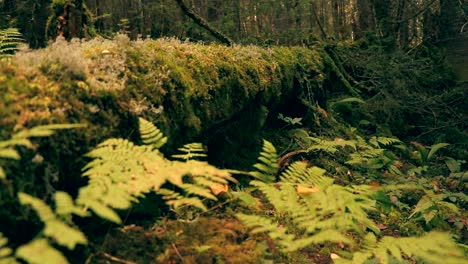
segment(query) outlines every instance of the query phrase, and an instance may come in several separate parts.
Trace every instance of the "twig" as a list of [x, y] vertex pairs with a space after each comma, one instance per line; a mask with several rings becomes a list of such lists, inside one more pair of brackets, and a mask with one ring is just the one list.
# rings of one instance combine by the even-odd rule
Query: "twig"
[[185, 263], [182, 257], [182, 256], [178, 250], [175, 244], [173, 243], [172, 242], [172, 246], [175, 252], [180, 259], [182, 263]]
[[300, 149], [300, 150], [293, 151], [286, 154], [279, 159], [277, 163], [279, 165], [281, 165], [286, 159], [298, 154], [303, 153], [307, 153], [307, 150]]
[[124, 264], [137, 264], [136, 262], [128, 261], [111, 255], [107, 253], [101, 253], [103, 256], [113, 261]]

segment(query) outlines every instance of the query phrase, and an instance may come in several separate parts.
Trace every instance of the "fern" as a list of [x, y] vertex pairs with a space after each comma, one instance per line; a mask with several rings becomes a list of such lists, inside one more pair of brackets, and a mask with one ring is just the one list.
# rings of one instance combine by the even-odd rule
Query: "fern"
[[337, 152], [339, 147], [340, 148], [345, 148], [346, 146], [350, 146], [351, 148], [356, 149], [356, 141], [354, 140], [348, 140], [338, 139], [331, 141], [313, 137], [308, 138], [314, 142], [311, 146], [307, 148], [307, 152], [312, 152], [310, 151], [319, 150], [324, 151], [332, 154]]
[[139, 128], [140, 136], [144, 144], [148, 145], [152, 145], [155, 149], [159, 149], [161, 147], [167, 142], [168, 138], [164, 136], [162, 132], [150, 122], [142, 118], [139, 118]]
[[393, 145], [399, 143], [403, 143], [398, 139], [397, 138], [381, 137], [373, 136], [369, 141], [370, 144], [375, 147], [386, 146], [388, 146]]
[[22, 246], [17, 249], [16, 254], [17, 257], [22, 259], [31, 264], [42, 264], [46, 263], [55, 264], [63, 264], [68, 262], [64, 255], [59, 251], [50, 245], [49, 241], [44, 238], [37, 238], [27, 244]]
[[9, 247], [8, 246], [8, 240], [6, 237], [5, 238], [1, 232], [0, 234], [0, 264], [14, 264], [18, 263], [13, 255], [13, 250]]
[[[87, 155], [94, 159], [84, 169], [85, 171], [83, 175], [89, 177], [89, 184], [80, 190], [77, 203], [91, 209], [102, 218], [118, 223], [122, 222], [113, 209], [126, 209], [140, 197], [149, 192], [154, 191], [163, 195], [169, 205], [177, 208], [183, 205], [189, 205], [203, 210], [207, 210], [200, 199], [207, 199], [216, 200], [210, 188], [214, 183], [226, 184], [230, 181], [235, 181], [227, 171], [218, 169], [205, 162], [190, 160], [184, 162], [167, 160], [158, 149], [168, 140], [155, 126], [144, 119], [140, 119], [140, 132], [143, 142], [147, 145], [138, 146], [125, 139], [110, 139], [102, 143]], [[160, 188], [166, 181], [179, 188], [181, 192]], [[186, 145], [183, 149], [196, 149], [195, 155], [190, 156], [201, 156], [199, 152], [201, 145]]]
[[457, 247], [448, 234], [434, 231], [427, 234], [421, 237], [412, 237], [398, 238], [385, 236], [380, 241], [371, 233], [367, 234], [364, 240], [365, 242], [363, 246], [364, 250], [354, 253], [352, 260], [340, 259], [335, 260], [336, 264], [345, 263], [363, 263], [368, 260], [375, 257], [381, 263], [385, 264], [390, 263], [390, 256], [402, 263], [404, 257], [423, 261], [426, 263], [439, 263], [456, 264], [466, 262], [463, 254]]
[[263, 147], [257, 162], [254, 166], [257, 170], [248, 174], [259, 180], [265, 182], [274, 182], [276, 178], [276, 174], [278, 169], [278, 163], [277, 165], [278, 155], [276, 149], [269, 141], [263, 140]]
[[[277, 241], [280, 249], [290, 252], [314, 243], [320, 243], [326, 241], [334, 242], [353, 243], [350, 239], [342, 234], [351, 230], [361, 233], [365, 231], [363, 227], [368, 228], [376, 233], [380, 231], [373, 221], [368, 218], [367, 213], [374, 210], [375, 201], [369, 197], [375, 192], [368, 186], [351, 186], [345, 187], [333, 184], [333, 179], [325, 176], [325, 170], [317, 167], [307, 168], [306, 163], [296, 162], [291, 165], [279, 176], [280, 180], [277, 184], [255, 180], [250, 183], [266, 197], [269, 204], [274, 206], [275, 215], [274, 220], [270, 217], [255, 215], [237, 214], [237, 216], [247, 227], [252, 228], [254, 233], [265, 232], [273, 239]], [[265, 167], [274, 165], [271, 161], [262, 167], [257, 166], [257, 172], [260, 176], [264, 176]], [[284, 230], [274, 221], [286, 222], [288, 225]], [[296, 230], [291, 233], [287, 230]], [[269, 153], [273, 152], [270, 148]]]
[[383, 148], [380, 146], [387, 146], [402, 142], [397, 139], [385, 137], [373, 137], [367, 142], [363, 139], [357, 135], [357, 150], [349, 155], [349, 160], [345, 163], [353, 166], [358, 167], [369, 169], [387, 169], [391, 173], [397, 175], [401, 175], [402, 173], [398, 167], [399, 163], [399, 159], [389, 150]]
[[5, 57], [9, 57], [13, 53], [18, 50], [17, 46], [23, 41], [21, 33], [15, 28], [8, 28], [6, 29], [0, 30], [0, 58]]
[[[54, 125], [49, 125], [37, 126], [33, 128], [27, 130], [23, 130], [13, 135], [11, 139], [3, 141], [0, 141], [0, 158], [19, 160], [20, 156], [18, 151], [14, 148], [20, 146], [29, 148], [33, 148], [33, 145], [29, 139], [29, 138], [34, 137], [45, 137], [54, 134], [56, 130], [77, 128], [85, 126], [81, 124], [56, 124]], [[6, 174], [3, 168], [0, 165], [0, 179], [6, 179]]]
[[171, 157], [187, 161], [196, 158], [203, 158], [207, 156], [205, 152], [205, 150], [202, 144], [200, 143], [189, 143], [178, 149], [179, 151], [183, 153], [184, 154], [176, 154]]
[[[45, 226], [43, 232], [44, 236], [51, 238], [59, 244], [73, 250], [77, 244], [86, 244], [87, 240], [83, 233], [77, 229], [72, 227], [60, 220], [50, 207], [41, 200], [24, 193], [19, 193], [18, 195], [20, 203], [24, 205], [30, 205], [34, 209]], [[61, 208], [63, 213], [64, 208]]]

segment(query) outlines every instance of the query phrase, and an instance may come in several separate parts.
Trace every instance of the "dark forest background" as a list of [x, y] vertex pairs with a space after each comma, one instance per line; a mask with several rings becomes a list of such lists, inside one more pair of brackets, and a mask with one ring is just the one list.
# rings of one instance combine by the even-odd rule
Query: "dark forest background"
[[181, 11], [180, 4], [185, 5], [192, 11], [237, 43], [246, 44], [276, 44], [287, 45], [306, 44], [314, 39], [357, 40], [369, 32], [381, 37], [386, 38], [393, 47], [408, 48], [413, 47], [425, 40], [429, 40], [441, 43], [466, 36], [466, 18], [467, 6], [466, 1], [458, 0], [276, 0], [115, 0], [56, 0], [52, 1], [34, 0], [2, 0], [0, 4], [0, 28], [18, 27], [32, 47], [43, 47], [58, 34], [57, 29], [62, 22], [67, 29], [65, 37], [91, 37], [97, 34], [108, 38], [117, 31], [127, 31], [132, 38], [161, 37], [175, 37], [197, 41], [208, 41], [213, 40], [211, 35], [197, 25]]

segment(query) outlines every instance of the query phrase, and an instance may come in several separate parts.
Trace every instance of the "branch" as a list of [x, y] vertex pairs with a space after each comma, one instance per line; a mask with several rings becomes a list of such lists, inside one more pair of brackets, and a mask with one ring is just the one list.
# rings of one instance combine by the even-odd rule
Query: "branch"
[[192, 10], [187, 6], [183, 0], [175, 0], [185, 15], [186, 15], [192, 19], [195, 23], [208, 31], [217, 39], [223, 43], [231, 47], [234, 43], [231, 39], [221, 32], [213, 27], [204, 19], [198, 15]]

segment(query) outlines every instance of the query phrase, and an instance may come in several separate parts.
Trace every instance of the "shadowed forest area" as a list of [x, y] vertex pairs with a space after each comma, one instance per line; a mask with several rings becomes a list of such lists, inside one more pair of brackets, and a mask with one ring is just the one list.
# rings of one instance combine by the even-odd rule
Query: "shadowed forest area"
[[468, 66], [468, 3], [460, 0], [317, 0], [0, 0], [0, 264], [21, 263], [41, 264], [84, 263], [367, 263], [467, 263], [468, 255]]

